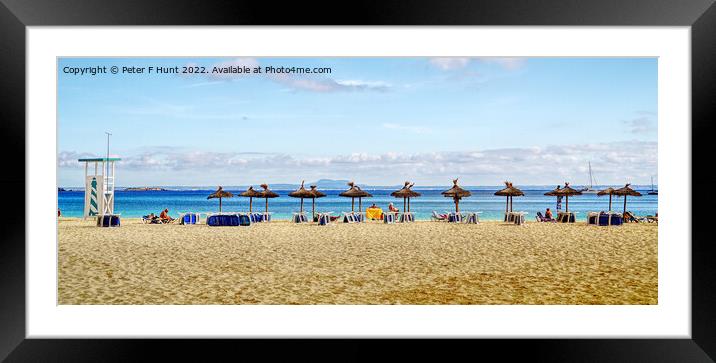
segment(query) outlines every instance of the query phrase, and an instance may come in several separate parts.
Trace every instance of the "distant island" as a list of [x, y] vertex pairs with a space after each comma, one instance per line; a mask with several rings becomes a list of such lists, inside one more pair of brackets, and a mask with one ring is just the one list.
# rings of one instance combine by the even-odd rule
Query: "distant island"
[[163, 188], [157, 187], [127, 187], [129, 188], [125, 188], [124, 191], [165, 191], [168, 190]]
[[66, 189], [59, 187], [58, 190], [58, 192], [63, 192], [68, 191]]

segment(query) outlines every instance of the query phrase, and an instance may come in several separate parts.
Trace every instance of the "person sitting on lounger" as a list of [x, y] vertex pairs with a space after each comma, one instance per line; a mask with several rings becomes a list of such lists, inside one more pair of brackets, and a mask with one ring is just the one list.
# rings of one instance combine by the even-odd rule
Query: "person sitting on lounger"
[[398, 213], [399, 211], [399, 209], [394, 206], [392, 202], [391, 202], [388, 207], [389, 211], [394, 213]]
[[168, 215], [168, 209], [166, 209], [161, 212], [159, 217], [161, 220], [161, 221], [165, 223], [170, 222], [174, 219]]
[[368, 208], [374, 208], [374, 209], [379, 207], [374, 203]]
[[549, 220], [553, 220], [553, 215], [550, 209], [551, 208], [547, 208], [545, 214], [545, 219], [549, 221]]

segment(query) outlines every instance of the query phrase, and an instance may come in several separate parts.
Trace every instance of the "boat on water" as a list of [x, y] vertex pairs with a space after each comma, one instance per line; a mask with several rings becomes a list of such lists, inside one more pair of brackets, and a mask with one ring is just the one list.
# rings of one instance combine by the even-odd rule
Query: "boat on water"
[[658, 190], [654, 189], [653, 176], [651, 178], [651, 189], [646, 193], [649, 195], [658, 195]]
[[592, 173], [591, 162], [589, 162], [589, 186], [580, 190], [583, 194], [594, 194], [598, 193], [598, 190], [594, 189], [594, 179]]

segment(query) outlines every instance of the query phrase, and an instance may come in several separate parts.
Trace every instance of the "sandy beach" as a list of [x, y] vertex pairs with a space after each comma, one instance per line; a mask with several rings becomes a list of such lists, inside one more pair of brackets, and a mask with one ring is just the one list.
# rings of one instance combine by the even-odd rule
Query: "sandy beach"
[[247, 227], [209, 227], [205, 225], [147, 225], [136, 219], [123, 219], [121, 228], [96, 228], [90, 220], [59, 218], [58, 292], [59, 304], [657, 304], [657, 225], [641, 223], [614, 227], [594, 227], [584, 223], [562, 224], [528, 222], [522, 226], [492, 222], [471, 225], [428, 222], [388, 225], [380, 223], [348, 224], [338, 223], [330, 226], [302, 225], [279, 221]]

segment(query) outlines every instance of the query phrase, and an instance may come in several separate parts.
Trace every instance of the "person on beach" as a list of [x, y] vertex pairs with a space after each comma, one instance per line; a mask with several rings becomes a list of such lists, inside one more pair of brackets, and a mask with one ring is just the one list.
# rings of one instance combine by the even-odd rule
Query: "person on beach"
[[373, 209], [378, 208], [376, 204], [374, 203], [368, 208], [375, 208]]
[[159, 217], [162, 221], [163, 222], [170, 222], [174, 219], [168, 215], [168, 209], [164, 209], [160, 214], [160, 217]]
[[551, 208], [547, 208], [545, 214], [545, 219], [550, 220], [554, 219], [553, 218], [553, 215], [550, 209]]
[[398, 213], [399, 211], [399, 209], [395, 207], [393, 203], [391, 202], [388, 207], [389, 211], [394, 213]]

